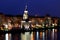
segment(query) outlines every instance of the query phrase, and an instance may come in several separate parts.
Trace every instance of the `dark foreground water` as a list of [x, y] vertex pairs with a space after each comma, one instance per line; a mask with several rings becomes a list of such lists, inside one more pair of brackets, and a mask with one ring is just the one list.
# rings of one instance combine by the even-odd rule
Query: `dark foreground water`
[[59, 38], [60, 32], [56, 29], [51, 29], [53, 30], [48, 30], [40, 32], [36, 31], [37, 32], [33, 32], [29, 33], [31, 32], [20, 33], [16, 33], [10, 34], [12, 33], [1, 34], [0, 36], [0, 40], [60, 40], [60, 36]]

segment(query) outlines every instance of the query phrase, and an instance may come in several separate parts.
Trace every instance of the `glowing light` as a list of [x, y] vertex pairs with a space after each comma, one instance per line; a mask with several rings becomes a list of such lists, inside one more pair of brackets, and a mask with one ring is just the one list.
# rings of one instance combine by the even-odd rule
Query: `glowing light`
[[6, 33], [5, 36], [5, 40], [8, 40], [8, 33]]
[[46, 40], [44, 39], [45, 37], [45, 32], [43, 32], [43, 40]]
[[52, 40], [54, 40], [54, 29], [52, 29]]
[[28, 11], [24, 11], [24, 13], [28, 13]]
[[53, 24], [52, 24], [53, 26], [55, 25]]
[[39, 32], [37, 30], [37, 40], [39, 39]]

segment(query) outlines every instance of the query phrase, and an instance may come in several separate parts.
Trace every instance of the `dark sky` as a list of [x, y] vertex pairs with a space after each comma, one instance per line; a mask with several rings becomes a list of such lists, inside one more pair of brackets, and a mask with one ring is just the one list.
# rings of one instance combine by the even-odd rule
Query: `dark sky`
[[29, 14], [29, 15], [33, 15], [38, 14], [36, 15], [43, 16], [47, 14], [47, 13], [51, 15], [52, 16], [56, 16], [60, 17], [60, 0], [0, 0], [0, 12], [4, 12], [2, 13], [7, 14], [18, 15], [16, 14], [22, 15], [24, 11], [26, 3], [27, 3]]

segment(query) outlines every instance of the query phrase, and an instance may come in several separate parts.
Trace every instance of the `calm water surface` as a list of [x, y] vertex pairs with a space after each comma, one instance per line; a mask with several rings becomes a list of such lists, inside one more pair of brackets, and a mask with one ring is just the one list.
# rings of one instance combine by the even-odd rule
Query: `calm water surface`
[[[48, 30], [41, 32], [30, 32], [32, 33], [26, 32], [26, 34], [22, 33], [17, 34], [19, 33], [14, 34], [16, 33], [13, 34], [9, 33], [8, 35], [8, 33], [4, 35], [5, 34], [1, 34], [0, 36], [0, 40], [57, 40], [60, 39], [59, 37], [57, 39], [57, 33], [59, 36], [60, 33], [57, 29], [51, 29], [53, 30]], [[25, 38], [26, 39], [24, 39], [24, 38]]]

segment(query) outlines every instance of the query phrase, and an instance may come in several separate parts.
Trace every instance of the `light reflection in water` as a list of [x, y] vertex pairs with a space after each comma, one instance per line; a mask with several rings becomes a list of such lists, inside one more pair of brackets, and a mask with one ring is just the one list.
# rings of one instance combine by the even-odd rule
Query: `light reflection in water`
[[51, 31], [52, 30], [48, 29], [47, 38], [47, 40], [51, 40]]
[[6, 33], [5, 36], [5, 40], [8, 40], [8, 33]]
[[[33, 32], [31, 33], [31, 40], [36, 40], [35, 38], [36, 35], [37, 40], [57, 40], [57, 29], [47, 30], [43, 32], [40, 32], [40, 39], [39, 39], [39, 32], [36, 32], [35, 36], [34, 36]], [[4, 36], [4, 33], [3, 36], [0, 35], [0, 37], [1, 39], [5, 39], [5, 40], [16, 40], [16, 39], [18, 36], [21, 36], [21, 34], [22, 34], [22, 40], [23, 40], [25, 35], [22, 33], [21, 34], [15, 34], [15, 35], [14, 34], [6, 33], [5, 36]], [[28, 33], [29, 34], [28, 37], [29, 37], [30, 34]], [[17, 40], [19, 39], [21, 39], [20, 37]], [[13, 35], [13, 38], [12, 35]], [[60, 32], [59, 32], [60, 33]], [[4, 36], [4, 37], [3, 36]], [[5, 37], [5, 38], [4, 37]]]
[[40, 33], [41, 32], [37, 31], [35, 33], [34, 39], [36, 40], [40, 40], [40, 35], [39, 37]]
[[51, 36], [51, 40], [54, 40], [54, 29], [52, 29]]
[[11, 40], [11, 33], [8, 34], [7, 32], [5, 35], [5, 40]]
[[[57, 29], [55, 29], [54, 34], [54, 40], [57, 40]], [[59, 32], [58, 36], [60, 34]]]
[[39, 37], [38, 33], [39, 34], [37, 30], [37, 40], [38, 40], [38, 35]]
[[43, 32], [43, 38], [41, 39], [45, 40], [45, 32]]
[[11, 40], [11, 33], [8, 34], [8, 39]]

